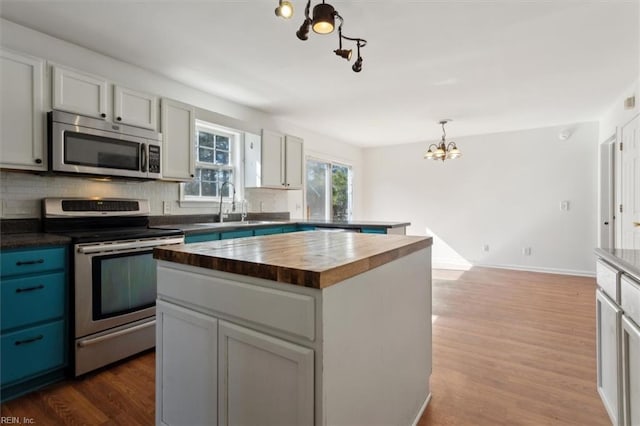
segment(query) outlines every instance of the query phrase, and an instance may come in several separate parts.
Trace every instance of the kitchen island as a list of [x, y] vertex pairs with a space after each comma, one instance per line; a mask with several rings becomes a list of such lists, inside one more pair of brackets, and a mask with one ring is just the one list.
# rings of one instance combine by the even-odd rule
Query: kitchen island
[[158, 424], [329, 425], [408, 425], [417, 422], [430, 397], [431, 349], [431, 238], [311, 231], [162, 247], [153, 251], [158, 263], [156, 419]]

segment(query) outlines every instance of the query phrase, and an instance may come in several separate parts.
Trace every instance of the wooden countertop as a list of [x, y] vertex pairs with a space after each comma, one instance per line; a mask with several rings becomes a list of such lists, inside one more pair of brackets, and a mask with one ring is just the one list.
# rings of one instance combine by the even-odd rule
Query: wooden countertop
[[401, 235], [378, 235], [342, 232], [309, 231], [267, 236], [158, 247], [154, 249], [154, 258], [167, 261], [292, 284], [321, 289], [377, 267], [431, 245], [433, 238]]

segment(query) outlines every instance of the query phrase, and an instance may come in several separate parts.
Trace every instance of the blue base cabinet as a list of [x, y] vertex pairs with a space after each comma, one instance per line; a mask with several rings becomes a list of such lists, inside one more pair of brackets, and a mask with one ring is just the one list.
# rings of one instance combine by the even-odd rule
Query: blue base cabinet
[[67, 364], [67, 348], [68, 336], [67, 325], [68, 275], [66, 271], [67, 263], [67, 248], [62, 246], [4, 250], [0, 254], [1, 269], [0, 276], [0, 332], [0, 380], [2, 401], [8, 400], [63, 378]]

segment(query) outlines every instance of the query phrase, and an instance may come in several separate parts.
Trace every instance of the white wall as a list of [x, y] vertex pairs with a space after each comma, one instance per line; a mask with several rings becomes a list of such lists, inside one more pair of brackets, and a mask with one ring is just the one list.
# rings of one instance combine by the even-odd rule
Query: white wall
[[[188, 103], [199, 108], [199, 116], [207, 115], [205, 110], [213, 112], [210, 116], [218, 117], [223, 125], [237, 124], [245, 130], [259, 131], [262, 127], [302, 137], [305, 142], [305, 149], [329, 158], [339, 156], [346, 162], [353, 165], [356, 175], [360, 174], [362, 155], [361, 150], [344, 142], [334, 140], [319, 134], [279, 120], [263, 112], [200, 91], [157, 74], [32, 30], [0, 18], [0, 44], [5, 47], [42, 58], [48, 61], [105, 77], [114, 83]], [[138, 183], [100, 183], [83, 178], [47, 177], [2, 171], [0, 175], [2, 182], [2, 196], [3, 206], [0, 217], [40, 217], [39, 203], [42, 197], [71, 196], [102, 196], [135, 197], [142, 196], [151, 200], [152, 214], [162, 215], [162, 201], [171, 201], [173, 214], [206, 214], [212, 210], [211, 206], [199, 208], [195, 207], [180, 207], [177, 202], [179, 194], [177, 183], [156, 182]], [[256, 199], [251, 201], [251, 211], [259, 211], [260, 201], [269, 200], [267, 204], [276, 208], [291, 207], [291, 217], [302, 217], [303, 205], [301, 191], [278, 191], [260, 190], [252, 192]], [[356, 214], [361, 205], [356, 204]]]
[[[366, 149], [364, 155], [366, 185], [364, 210], [367, 219], [410, 221], [409, 234], [434, 236], [433, 258], [435, 267], [481, 265], [583, 274], [592, 274], [594, 270], [593, 250], [596, 245], [596, 207], [598, 122], [459, 138], [455, 138], [455, 126], [447, 130], [463, 152], [463, 157], [442, 163], [422, 159], [428, 142]], [[573, 134], [567, 141], [559, 140], [558, 133], [565, 128], [572, 128]], [[570, 201], [570, 211], [561, 211], [560, 205], [563, 200]], [[523, 247], [531, 247], [531, 256], [523, 256]], [[489, 246], [489, 252], [482, 251], [485, 244]]]

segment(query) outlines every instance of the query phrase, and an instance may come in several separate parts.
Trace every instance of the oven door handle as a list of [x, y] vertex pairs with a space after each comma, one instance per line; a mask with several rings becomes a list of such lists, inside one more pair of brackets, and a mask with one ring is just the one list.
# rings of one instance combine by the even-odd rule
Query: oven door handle
[[178, 237], [176, 238], [170, 238], [161, 240], [139, 241], [125, 242], [121, 243], [89, 245], [78, 247], [77, 252], [84, 254], [89, 254], [103, 252], [107, 251], [124, 250], [138, 249], [174, 244], [180, 244], [184, 242], [184, 237]]
[[142, 324], [127, 328], [108, 334], [93, 338], [81, 340], [76, 344], [80, 347], [86, 347], [95, 344], [121, 336], [135, 332], [143, 329], [155, 326], [157, 320], [153, 320]]

